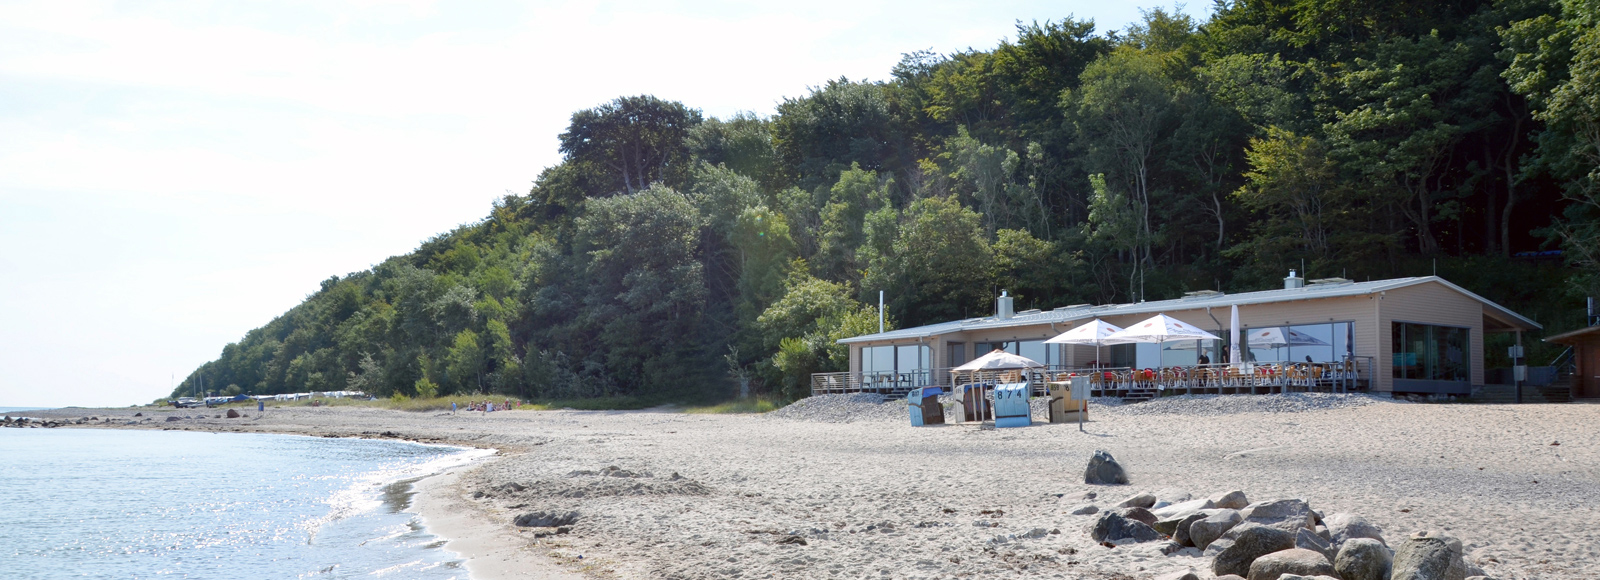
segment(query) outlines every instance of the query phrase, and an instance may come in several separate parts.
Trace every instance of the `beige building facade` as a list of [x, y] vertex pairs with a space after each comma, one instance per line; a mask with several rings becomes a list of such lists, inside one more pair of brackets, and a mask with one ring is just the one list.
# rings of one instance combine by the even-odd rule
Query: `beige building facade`
[[[1152, 368], [1228, 362], [1232, 309], [1238, 307], [1242, 359], [1249, 362], [1343, 364], [1357, 367], [1365, 378], [1362, 386], [1376, 392], [1465, 395], [1485, 382], [1484, 339], [1488, 333], [1518, 333], [1542, 328], [1537, 323], [1443, 279], [1434, 276], [1362, 282], [1334, 279], [1306, 282], [1291, 274], [1282, 289], [1232, 294], [1196, 292], [1179, 299], [1132, 304], [1070, 306], [1047, 311], [1010, 312], [1010, 298], [999, 298], [995, 315], [842, 339], [850, 348], [850, 372], [869, 380], [876, 377], [922, 386], [947, 383], [949, 369], [997, 348], [1025, 356], [1060, 370], [1089, 367]], [[1123, 328], [1158, 314], [1165, 314], [1224, 338], [1220, 341], [1194, 341], [1111, 346], [1047, 345], [1043, 341], [1098, 318]], [[1257, 343], [1252, 336], [1268, 336], [1274, 328], [1279, 336], [1296, 336], [1295, 344]]]

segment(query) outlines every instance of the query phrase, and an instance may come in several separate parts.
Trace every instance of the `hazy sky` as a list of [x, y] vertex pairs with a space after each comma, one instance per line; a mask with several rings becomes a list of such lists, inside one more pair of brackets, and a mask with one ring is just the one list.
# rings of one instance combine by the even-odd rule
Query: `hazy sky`
[[[476, 221], [507, 191], [525, 193], [541, 169], [559, 161], [556, 138], [573, 112], [623, 95], [654, 94], [723, 118], [742, 109], [768, 115], [782, 98], [798, 96], [831, 78], [884, 80], [903, 52], [988, 48], [1013, 35], [1015, 20], [1093, 19], [1101, 30], [1123, 28], [1154, 2], [1072, 2], [808, 1], [763, 6], [745, 2], [331, 2], [66, 2], [0, 2], [0, 295], [0, 406], [125, 405], [152, 401], [224, 346], [300, 302], [328, 276], [362, 270], [459, 224]], [[1203, 19], [1209, 2], [1183, 9]]]

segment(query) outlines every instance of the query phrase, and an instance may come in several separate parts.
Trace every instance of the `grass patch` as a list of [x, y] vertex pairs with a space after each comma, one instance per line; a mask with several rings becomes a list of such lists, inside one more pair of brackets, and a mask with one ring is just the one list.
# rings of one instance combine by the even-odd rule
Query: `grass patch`
[[687, 414], [737, 414], [764, 413], [776, 410], [784, 406], [773, 399], [759, 398], [753, 398], [730, 401], [715, 405], [690, 407], [684, 410]]
[[530, 405], [537, 410], [558, 410], [563, 409], [586, 410], [637, 410], [657, 406], [666, 402], [656, 398], [628, 396], [615, 396], [597, 398], [575, 399], [536, 400]]

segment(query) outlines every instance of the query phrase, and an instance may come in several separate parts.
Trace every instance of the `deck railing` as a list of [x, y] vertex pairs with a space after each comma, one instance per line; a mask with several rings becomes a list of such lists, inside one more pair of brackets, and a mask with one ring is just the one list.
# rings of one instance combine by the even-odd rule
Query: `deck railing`
[[1093, 396], [1127, 396], [1133, 393], [1153, 391], [1157, 394], [1228, 394], [1288, 392], [1350, 392], [1370, 390], [1372, 383], [1373, 357], [1351, 357], [1343, 361], [1327, 363], [1295, 363], [1281, 362], [1234, 364], [1227, 363], [1153, 369], [1067, 367], [1058, 365], [1024, 371], [989, 371], [952, 373], [950, 368], [923, 369], [907, 372], [841, 372], [812, 374], [811, 394], [875, 393], [899, 397], [915, 388], [934, 386], [943, 387], [972, 383], [999, 383], [1030, 382], [1036, 394], [1044, 394], [1046, 382], [1068, 379], [1073, 374], [1090, 376]]

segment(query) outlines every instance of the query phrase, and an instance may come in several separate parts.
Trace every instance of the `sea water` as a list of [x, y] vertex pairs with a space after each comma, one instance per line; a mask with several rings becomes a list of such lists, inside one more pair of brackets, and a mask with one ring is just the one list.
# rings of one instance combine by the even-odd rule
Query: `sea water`
[[426, 532], [415, 514], [408, 512], [411, 481], [488, 452], [388, 441], [254, 434], [33, 428], [0, 430], [0, 558], [7, 578], [306, 578], [467, 579], [459, 556], [442, 549], [442, 540]]

